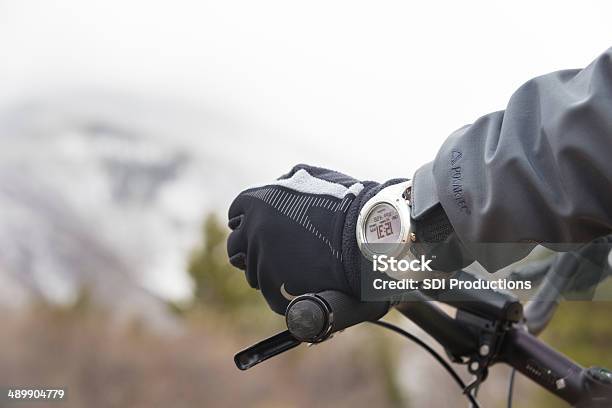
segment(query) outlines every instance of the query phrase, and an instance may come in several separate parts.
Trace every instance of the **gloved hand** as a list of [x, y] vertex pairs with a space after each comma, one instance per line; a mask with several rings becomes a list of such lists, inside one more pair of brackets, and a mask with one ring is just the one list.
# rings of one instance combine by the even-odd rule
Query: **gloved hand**
[[290, 300], [297, 295], [328, 290], [337, 290], [358, 297], [360, 284], [359, 265], [361, 256], [356, 239], [356, 223], [360, 209], [368, 199], [386, 186], [404, 181], [400, 179], [391, 180], [383, 185], [375, 182], [361, 182], [338, 172], [306, 165], [299, 165], [273, 183], [243, 191], [232, 203], [229, 210], [229, 227], [233, 230], [229, 236], [227, 246], [230, 263], [236, 267], [245, 270], [248, 283], [254, 288], [260, 289], [271, 309], [283, 315]]

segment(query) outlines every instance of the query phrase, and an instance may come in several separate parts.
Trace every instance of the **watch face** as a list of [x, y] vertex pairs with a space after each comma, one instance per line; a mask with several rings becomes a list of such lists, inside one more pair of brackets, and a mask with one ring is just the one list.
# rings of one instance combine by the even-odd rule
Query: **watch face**
[[395, 207], [385, 202], [375, 205], [369, 213], [365, 222], [365, 238], [366, 242], [371, 244], [398, 243], [401, 241], [400, 235], [401, 231], [401, 222], [399, 214]]

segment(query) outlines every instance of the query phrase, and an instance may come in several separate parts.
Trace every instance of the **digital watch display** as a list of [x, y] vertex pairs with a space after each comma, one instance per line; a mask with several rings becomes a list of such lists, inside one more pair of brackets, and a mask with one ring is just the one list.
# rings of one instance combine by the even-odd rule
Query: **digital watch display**
[[398, 212], [394, 206], [386, 202], [382, 202], [375, 205], [370, 211], [365, 221], [365, 238], [368, 243], [394, 243], [399, 242], [401, 229], [401, 220]]
[[387, 187], [366, 202], [360, 212], [357, 223], [357, 242], [362, 253], [367, 257], [378, 255], [399, 256], [408, 248], [410, 229], [410, 210], [409, 193], [412, 183], [408, 181]]

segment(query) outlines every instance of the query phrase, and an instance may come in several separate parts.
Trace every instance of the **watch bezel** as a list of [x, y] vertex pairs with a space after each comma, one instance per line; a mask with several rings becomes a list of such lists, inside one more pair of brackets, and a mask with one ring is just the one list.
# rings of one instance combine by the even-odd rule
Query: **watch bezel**
[[[396, 258], [400, 258], [408, 249], [410, 241], [410, 201], [404, 197], [404, 192], [411, 187], [411, 182], [407, 181], [386, 187], [366, 202], [360, 211], [357, 222], [357, 229], [356, 233], [358, 246], [362, 254], [371, 260], [375, 256], [385, 255]], [[399, 240], [396, 244], [390, 243], [384, 244], [389, 246], [389, 250], [385, 252], [377, 252], [372, 249], [366, 238], [365, 224], [373, 210], [380, 204], [386, 204], [392, 206], [397, 212], [399, 216], [401, 228], [400, 229]]]

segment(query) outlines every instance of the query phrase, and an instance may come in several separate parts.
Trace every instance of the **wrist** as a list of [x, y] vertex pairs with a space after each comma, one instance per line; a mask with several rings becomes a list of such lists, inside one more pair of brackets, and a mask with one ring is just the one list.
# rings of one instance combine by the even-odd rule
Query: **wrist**
[[355, 296], [359, 297], [361, 292], [361, 273], [364, 267], [371, 265], [371, 260], [367, 260], [360, 251], [356, 233], [358, 225], [357, 221], [359, 217], [360, 212], [369, 200], [370, 200], [380, 192], [387, 187], [406, 182], [408, 179], [392, 179], [382, 184], [371, 182], [364, 182], [364, 188], [356, 198], [348, 209], [343, 230], [342, 245], [343, 258], [342, 262], [345, 275], [349, 286], [352, 292]]

